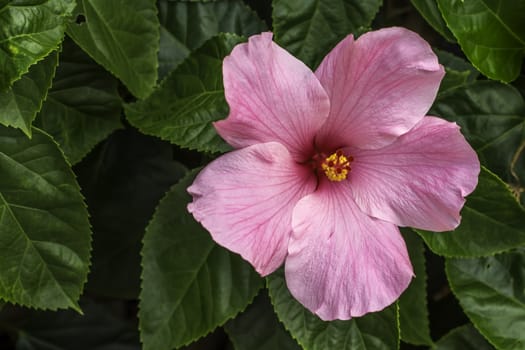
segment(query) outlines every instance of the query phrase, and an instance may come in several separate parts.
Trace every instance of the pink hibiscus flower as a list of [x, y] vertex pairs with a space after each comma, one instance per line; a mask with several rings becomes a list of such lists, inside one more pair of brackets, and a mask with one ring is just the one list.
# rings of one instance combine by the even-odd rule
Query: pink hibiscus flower
[[459, 223], [464, 197], [475, 189], [480, 166], [476, 154], [461, 134], [457, 125], [435, 117], [425, 116], [435, 98], [444, 71], [428, 44], [415, 33], [401, 28], [389, 28], [363, 34], [357, 41], [350, 35], [337, 45], [324, 59], [315, 73], [272, 41], [271, 32], [252, 36], [247, 43], [237, 45], [223, 63], [225, 95], [231, 110], [228, 118], [215, 123], [216, 130], [235, 150], [218, 158], [202, 170], [188, 190], [194, 199], [187, 208], [209, 232], [217, 243], [242, 256], [262, 275], [268, 275], [284, 263], [287, 286], [297, 300], [324, 320], [346, 319], [382, 309], [394, 302], [410, 283], [413, 273], [405, 244], [397, 226], [408, 226], [435, 231], [453, 230]]

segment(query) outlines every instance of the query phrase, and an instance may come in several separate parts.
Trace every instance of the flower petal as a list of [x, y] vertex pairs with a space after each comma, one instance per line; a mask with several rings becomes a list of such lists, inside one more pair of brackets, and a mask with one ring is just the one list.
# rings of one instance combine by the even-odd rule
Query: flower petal
[[317, 138], [317, 144], [326, 149], [333, 149], [345, 146], [352, 146], [369, 149], [381, 148], [409, 130], [424, 117], [435, 99], [444, 71], [427, 42], [414, 32], [401, 28], [388, 28], [380, 30], [368, 32], [355, 41], [351, 35], [338, 44], [325, 58], [315, 73], [330, 97], [331, 109], [330, 115]]
[[347, 184], [358, 206], [369, 215], [403, 226], [408, 226], [435, 231], [445, 231], [454, 229], [460, 222], [460, 211], [465, 201], [464, 197], [471, 193], [476, 186], [480, 169], [479, 161], [475, 152], [466, 141], [456, 124], [434, 117], [425, 117], [421, 122], [390, 145], [378, 150], [347, 150], [355, 158]]
[[302, 161], [312, 153], [314, 136], [326, 119], [330, 108], [328, 97], [321, 84], [310, 69], [272, 41], [272, 33], [263, 33], [249, 38], [249, 43], [237, 45], [229, 56], [225, 58], [223, 65], [224, 86], [226, 99], [230, 107], [230, 113], [227, 119], [215, 123], [216, 130], [228, 143], [237, 148], [263, 142], [277, 141], [286, 146], [295, 159]]
[[289, 237], [291, 233], [291, 219], [292, 211], [298, 200], [315, 189], [316, 183], [315, 177], [310, 170], [294, 162], [289, 153], [283, 145], [273, 142], [255, 145], [223, 155], [202, 170], [188, 190], [193, 197], [193, 202], [188, 205], [188, 209], [193, 215], [210, 233], [217, 243], [240, 255], [252, 264], [261, 275], [267, 275], [279, 267], [286, 256]]
[[324, 320], [345, 319], [361, 316], [367, 313], [381, 310], [394, 302], [407, 287], [413, 275], [413, 271], [403, 239], [395, 225], [372, 218], [361, 212], [346, 192], [344, 187], [327, 181], [321, 182], [318, 190], [299, 201], [294, 211], [292, 220], [293, 232], [289, 245], [285, 266], [287, 286], [294, 297], [310, 310]]

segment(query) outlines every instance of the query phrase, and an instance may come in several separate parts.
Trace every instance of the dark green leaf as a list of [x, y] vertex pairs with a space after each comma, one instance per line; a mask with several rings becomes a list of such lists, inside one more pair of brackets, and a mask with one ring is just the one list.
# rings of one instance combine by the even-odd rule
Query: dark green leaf
[[477, 188], [468, 198], [462, 212], [461, 224], [453, 231], [436, 233], [422, 230], [416, 230], [423, 238], [432, 251], [440, 255], [452, 257], [473, 257], [489, 255], [508, 250], [525, 244], [525, 211], [515, 199], [506, 184], [497, 177], [482, 167]]
[[157, 3], [161, 25], [160, 36], [159, 67], [159, 77], [163, 78], [187, 57], [193, 51], [204, 44], [207, 40], [220, 33], [233, 33], [247, 37], [265, 30], [266, 26], [249, 7], [239, 0], [222, 0], [214, 2], [182, 2], [166, 0], [159, 0]]
[[479, 331], [493, 344], [499, 349], [521, 349], [525, 348], [525, 290], [525, 251], [520, 250], [494, 256], [475, 259], [447, 259], [446, 269], [451, 288], [458, 299], [463, 309]]
[[74, 14], [85, 16], [85, 22], [79, 24], [75, 23], [69, 24], [67, 32], [77, 44], [99, 63], [121, 80], [136, 97], [144, 98], [150, 94], [156, 84], [157, 76], [157, 53], [159, 49], [159, 25], [155, 0], [78, 0], [78, 4]]
[[142, 285], [139, 316], [140, 320], [141, 337], [145, 350], [169, 350], [189, 343], [203, 336], [235, 315], [249, 304], [262, 285], [262, 279], [257, 275], [249, 264], [236, 255], [215, 244], [210, 235], [193, 218], [188, 212], [186, 207], [191, 198], [185, 189], [191, 184], [196, 172], [194, 171], [171, 189], [159, 205], [152, 220], [148, 226], [144, 237]]
[[461, 126], [461, 130], [469, 142], [477, 152], [482, 164], [495, 173], [512, 186], [516, 192], [525, 185], [525, 102], [522, 95], [512, 86], [495, 82], [480, 81], [466, 87], [454, 90], [453, 94], [440, 97], [433, 106], [431, 113], [456, 122]]
[[265, 292], [260, 294], [248, 308], [244, 312], [228, 322], [225, 326], [225, 328], [236, 350], [300, 350], [301, 348], [297, 343], [285, 329], [276, 316], [267, 294]]
[[427, 277], [425, 265], [424, 246], [420, 238], [413, 232], [404, 228], [402, 231], [414, 270], [415, 276], [410, 285], [401, 296], [398, 302], [400, 318], [400, 329], [401, 339], [405, 342], [418, 345], [430, 345], [433, 343], [430, 335], [430, 329], [428, 315], [426, 285]]
[[489, 350], [494, 349], [480, 333], [470, 324], [468, 324], [454, 329], [438, 341], [432, 349], [435, 350]]
[[350, 350], [388, 350], [399, 349], [399, 335], [397, 305], [393, 305], [382, 311], [346, 321], [338, 321], [324, 322], [296, 301], [289, 292], [286, 286], [283, 269], [279, 269], [267, 278], [267, 282], [270, 296], [278, 317], [287, 329], [303, 348], [311, 350], [323, 350], [327, 349]]
[[448, 28], [439, 10], [436, 0], [410, 0], [413, 5], [431, 26], [449, 42], [454, 42], [456, 41], [453, 35]]
[[33, 128], [33, 136], [31, 140], [18, 130], [0, 126], [0, 208], [0, 287], [0, 298], [6, 301], [32, 307], [51, 310], [69, 307], [79, 310], [77, 302], [87, 275], [89, 262], [91, 233], [86, 209], [75, 178], [61, 151], [51, 137], [38, 129]]
[[0, 9], [0, 92], [4, 91], [10, 87], [14, 81], [18, 80], [22, 75], [26, 73], [31, 65], [44, 58], [52, 51], [56, 49], [63, 38], [66, 23], [75, 5], [75, 0], [50, 0], [18, 4], [18, 2], [12, 2]]
[[217, 152], [223, 152], [231, 148], [218, 136], [211, 122], [227, 117], [228, 111], [228, 106], [225, 100], [222, 78], [222, 59], [230, 53], [234, 46], [244, 40], [237, 36], [228, 34], [222, 34], [208, 41], [181, 64], [164, 80], [159, 88], [145, 100], [131, 104], [125, 105], [126, 115], [131, 124], [136, 127], [144, 133], [156, 136], [181, 146], [202, 151]]
[[186, 173], [185, 167], [175, 161], [171, 145], [156, 138], [144, 135], [133, 129], [118, 130], [80, 163], [75, 169], [89, 208], [93, 230], [93, 253], [91, 270], [86, 288], [89, 293], [100, 296], [130, 299], [138, 299], [140, 287], [140, 252], [145, 229], [159, 201], [170, 187]]
[[11, 88], [4, 92], [0, 92], [0, 123], [6, 126], [11, 126], [21, 129], [27, 136], [31, 137], [31, 126], [46, 97], [58, 63], [58, 52], [53, 52], [43, 60], [29, 68], [29, 72], [16, 81]]
[[132, 328], [132, 324], [128, 324], [112, 315], [111, 310], [107, 307], [86, 301], [81, 301], [83, 315], [67, 310], [63, 310], [56, 312], [49, 312], [22, 310], [10, 313], [18, 316], [12, 320], [5, 320], [4, 323], [9, 322], [10, 326], [16, 329], [18, 338], [16, 344], [16, 350], [140, 350], [140, 344], [137, 330]]
[[460, 58], [446, 51], [438, 50], [434, 49], [437, 55], [440, 63], [445, 67], [446, 74], [441, 83], [439, 90], [439, 97], [447, 93], [453, 92], [455, 88], [463, 87], [472, 83], [476, 80], [479, 75], [479, 73], [472, 65]]
[[61, 146], [69, 161], [74, 165], [78, 162], [97, 144], [115, 130], [121, 127], [120, 119], [122, 107], [122, 103], [117, 91], [118, 81], [92, 60], [71, 41], [65, 40], [60, 58], [60, 63], [47, 98], [36, 121], [37, 125], [52, 135]]
[[356, 0], [273, 0], [273, 22], [275, 41], [312, 68], [316, 67], [327, 53], [341, 40], [350, 33], [356, 34], [370, 25], [381, 5], [381, 0], [362, 1]]
[[476, 68], [489, 78], [509, 82], [513, 80], [518, 76], [525, 53], [525, 27], [522, 22], [525, 17], [525, 1], [521, 0], [513, 1], [511, 5], [500, 0], [438, 0], [440, 10], [448, 26], [458, 41], [463, 51]]

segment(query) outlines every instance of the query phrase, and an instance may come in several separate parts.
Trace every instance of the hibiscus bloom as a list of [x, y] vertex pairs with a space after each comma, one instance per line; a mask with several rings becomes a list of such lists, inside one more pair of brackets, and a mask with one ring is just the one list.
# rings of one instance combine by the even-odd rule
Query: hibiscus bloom
[[444, 71], [428, 44], [414, 32], [400, 28], [388, 28], [364, 34], [356, 40], [350, 35], [338, 44], [324, 59], [315, 73], [272, 41], [272, 33], [262, 33], [235, 47], [223, 64], [225, 96], [230, 108], [229, 118], [215, 123], [216, 130], [235, 150], [220, 157], [203, 169], [188, 190], [194, 199], [187, 208], [209, 232], [217, 243], [242, 256], [264, 277], [284, 263], [287, 287], [297, 300], [324, 320], [346, 319], [382, 309], [394, 302], [407, 287], [414, 275], [405, 244], [397, 226], [408, 226], [435, 231], [453, 230], [459, 223], [464, 197], [474, 190], [479, 172], [479, 162], [475, 153], [461, 134], [457, 125], [435, 117], [425, 116], [436, 96]]

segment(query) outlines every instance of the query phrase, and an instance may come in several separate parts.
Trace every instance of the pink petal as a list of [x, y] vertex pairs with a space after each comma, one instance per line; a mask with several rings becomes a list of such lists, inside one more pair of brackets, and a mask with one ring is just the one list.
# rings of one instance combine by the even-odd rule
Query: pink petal
[[295, 159], [303, 161], [312, 153], [314, 136], [326, 119], [330, 108], [328, 96], [312, 71], [306, 66], [272, 41], [272, 33], [264, 33], [250, 37], [249, 43], [237, 45], [229, 56], [224, 59], [223, 68], [225, 95], [230, 108], [230, 113], [227, 119], [215, 123], [216, 130], [228, 143], [237, 148], [263, 142], [276, 141], [286, 146]]
[[316, 183], [315, 177], [310, 170], [294, 162], [291, 156], [284, 146], [275, 142], [255, 145], [223, 155], [202, 170], [188, 190], [193, 197], [193, 202], [188, 205], [188, 209], [194, 216], [210, 233], [217, 243], [240, 255], [252, 264], [261, 275], [266, 275], [272, 272], [282, 264], [287, 253], [288, 240], [291, 233], [291, 219], [292, 211], [298, 200], [315, 189]]
[[330, 97], [331, 111], [328, 119], [317, 138], [317, 144], [328, 150], [350, 145], [361, 148], [372, 149], [379, 148], [393, 142], [396, 138], [409, 130], [424, 117], [435, 99], [444, 71], [430, 47], [417, 33], [401, 28], [388, 28], [380, 30], [368, 32], [355, 41], [349, 36], [337, 45], [325, 58], [315, 73]]
[[340, 319], [344, 320], [381, 310], [395, 301], [406, 288], [410, 282], [413, 272], [405, 244], [396, 226], [370, 217], [361, 212], [346, 192], [346, 187], [322, 180], [318, 191], [300, 200], [293, 212], [293, 234], [290, 240], [285, 266], [287, 284], [292, 295], [306, 307], [324, 320]]
[[358, 206], [369, 215], [403, 226], [407, 226], [436, 231], [445, 231], [454, 229], [460, 222], [460, 211], [465, 201], [464, 198], [476, 188], [480, 165], [476, 154], [461, 134], [457, 125], [435, 117], [426, 117], [417, 125], [390, 145], [378, 150], [346, 150], [355, 157], [347, 184]]

